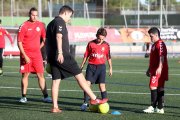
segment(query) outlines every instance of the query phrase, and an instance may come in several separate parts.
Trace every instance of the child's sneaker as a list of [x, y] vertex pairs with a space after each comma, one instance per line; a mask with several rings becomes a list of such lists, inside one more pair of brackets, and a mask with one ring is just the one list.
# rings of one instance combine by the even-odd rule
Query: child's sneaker
[[52, 99], [49, 97], [45, 97], [47, 98], [43, 98], [43, 102], [50, 103], [52, 103]]
[[154, 113], [155, 112], [155, 108], [154, 108], [151, 106], [150, 106], [146, 109], [142, 111], [145, 113]]
[[155, 112], [159, 114], [164, 114], [164, 109], [162, 108], [163, 109], [159, 109], [157, 108]]
[[19, 101], [21, 103], [27, 103], [27, 98], [26, 97], [22, 97]]
[[88, 103], [83, 103], [80, 108], [81, 108], [82, 111], [86, 111], [88, 106]]

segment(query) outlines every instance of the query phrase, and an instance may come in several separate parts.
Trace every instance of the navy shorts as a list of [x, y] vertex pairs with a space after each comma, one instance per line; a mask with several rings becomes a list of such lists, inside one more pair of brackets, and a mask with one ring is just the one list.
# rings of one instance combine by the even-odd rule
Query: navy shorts
[[86, 80], [91, 82], [91, 84], [94, 84], [105, 83], [106, 75], [106, 66], [107, 65], [103, 64], [98, 65], [88, 64], [86, 71]]

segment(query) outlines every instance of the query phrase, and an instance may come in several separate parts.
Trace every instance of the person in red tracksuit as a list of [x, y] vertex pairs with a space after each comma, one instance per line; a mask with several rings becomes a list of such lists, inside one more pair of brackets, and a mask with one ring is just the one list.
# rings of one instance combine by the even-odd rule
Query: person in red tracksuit
[[0, 18], [0, 75], [3, 75], [3, 69], [2, 71], [3, 63], [3, 50], [5, 47], [5, 37], [4, 39], [5, 35], [6, 35], [10, 41], [13, 48], [13, 43], [14, 45], [12, 38], [6, 29], [5, 29], [1, 26], [1, 22], [2, 22]]

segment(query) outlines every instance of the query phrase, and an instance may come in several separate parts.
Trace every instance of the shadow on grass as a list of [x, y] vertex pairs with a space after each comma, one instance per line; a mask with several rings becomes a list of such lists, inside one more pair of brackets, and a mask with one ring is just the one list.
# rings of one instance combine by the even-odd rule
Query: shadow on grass
[[[127, 111], [137, 113], [144, 113], [142, 112], [143, 108], [146, 108], [144, 107], [149, 105], [147, 104], [138, 103], [128, 102], [122, 102], [112, 101], [107, 102], [112, 106], [109, 107], [113, 110]], [[133, 107], [134, 108], [130, 107], [130, 105], [134, 105], [132, 106], [137, 105], [139, 106], [140, 104], [142, 107], [142, 109], [138, 109], [138, 106], [137, 108]], [[120, 107], [120, 105], [124, 105], [122, 106], [127, 105], [129, 106], [127, 107]], [[117, 106], [113, 105], [115, 104], [120, 104]]]
[[[9, 78], [15, 78], [15, 77], [21, 80], [22, 75], [20, 73], [14, 74], [12, 74], [4, 73], [3, 76], [0, 76], [0, 77], [4, 78], [3, 77], [6, 78], [4, 77]], [[33, 78], [38, 79], [37, 75], [33, 74], [30, 74], [29, 78]]]
[[[13, 109], [22, 110], [33, 111], [48, 112], [50, 111], [45, 110], [43, 109], [49, 108], [49, 105], [47, 105], [47, 106], [42, 103], [42, 100], [32, 99], [27, 99], [32, 101], [31, 102], [25, 103], [19, 103], [19, 99], [21, 98], [15, 97], [0, 97], [0, 104], [1, 108], [0, 106], [1, 110], [3, 108]], [[39, 102], [41, 101], [42, 104], [33, 103], [36, 102], [34, 101]], [[35, 108], [37, 109], [34, 109]]]
[[[148, 104], [139, 103], [135, 102], [137, 103], [133, 102], [127, 102], [117, 101], [119, 102], [115, 101], [111, 101], [111, 99], [108, 103], [113, 105], [111, 106], [110, 107], [111, 109], [118, 110], [127, 111], [137, 113], [144, 113], [141, 111], [150, 105]], [[165, 106], [165, 112], [167, 107], [167, 109], [180, 109], [180, 107], [178, 106]], [[167, 111], [167, 113], [176, 114], [174, 115], [179, 115], [180, 113], [173, 112]], [[121, 107], [120, 105], [126, 105], [129, 107]], [[120, 104], [117, 106], [116, 106], [113, 104]], [[143, 106], [139, 109], [138, 109], [140, 105], [141, 106]], [[136, 106], [138, 107], [134, 107], [134, 105]], [[130, 106], [133, 105], [133, 107]]]
[[2, 77], [1, 75], [2, 79], [4, 77], [5, 79], [5, 77], [9, 78], [13, 78], [18, 77], [16, 78], [21, 78], [21, 75], [15, 74], [8, 74], [4, 73]]
[[[50, 112], [51, 106], [52, 108], [52, 103], [45, 103], [41, 100], [43, 99], [29, 98], [28, 97], [28, 102], [26, 103], [19, 103], [19, 99], [21, 98], [17, 97], [0, 97], [0, 107], [1, 105], [0, 109], [6, 108], [11, 109], [23, 110], [32, 111], [46, 112]], [[80, 109], [75, 108], [78, 106], [78, 107], [82, 104], [77, 103], [76, 98], [66, 97], [61, 97], [61, 99], [69, 99], [70, 101], [71, 102], [61, 101], [59, 100], [58, 102], [60, 106], [60, 108], [61, 108], [66, 111], [80, 111]], [[73, 103], [73, 99], [75, 100]], [[72, 106], [76, 106], [76, 107], [72, 107]]]
[[[20, 98], [18, 97], [0, 97], [0, 109], [6, 108], [11, 109], [23, 110], [32, 111], [47, 112], [49, 113], [52, 106], [52, 103], [43, 103], [42, 99], [36, 98], [31, 98], [33, 97], [28, 98], [28, 103], [24, 104], [18, 102]], [[126, 111], [136, 113], [141, 113], [145, 114], [141, 111], [145, 108], [149, 106], [149, 104], [146, 104], [134, 102], [116, 101], [111, 101], [111, 99], [108, 103], [110, 104], [110, 109], [113, 110]], [[62, 107], [63, 111], [80, 111], [80, 107], [82, 103], [83, 102], [82, 98], [70, 97], [62, 97], [64, 96], [60, 97], [58, 102], [61, 109]], [[180, 117], [179, 113], [177, 113], [174, 111], [167, 111], [167, 116], [171, 116], [176, 115], [174, 116]], [[165, 109], [167, 108], [174, 109], [179, 109], [180, 107], [176, 106], [166, 106]], [[40, 96], [42, 95], [38, 95], [30, 94], [30, 96]], [[139, 106], [142, 106], [140, 109]], [[79, 109], [76, 108], [78, 107]], [[82, 101], [80, 101], [81, 99]]]

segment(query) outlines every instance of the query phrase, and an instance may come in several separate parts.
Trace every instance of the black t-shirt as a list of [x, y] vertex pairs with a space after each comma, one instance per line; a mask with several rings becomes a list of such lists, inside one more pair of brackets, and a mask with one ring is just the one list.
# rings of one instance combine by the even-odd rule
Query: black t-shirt
[[[52, 68], [52, 75], [53, 79], [62, 79], [73, 76], [77, 75], [81, 73], [81, 70], [78, 65], [74, 58], [70, 53], [69, 50], [69, 46], [68, 33], [65, 22], [60, 16], [56, 17], [48, 24], [47, 29], [46, 38], [47, 36], [46, 44], [47, 58], [47, 62], [51, 64], [49, 65], [52, 65], [51, 70]], [[56, 35], [57, 33], [61, 33], [62, 35], [62, 48], [64, 60], [64, 61], [61, 65], [57, 60], [57, 54], [58, 56], [57, 46]]]
[[46, 44], [47, 58], [49, 62], [52, 61], [56, 60], [57, 52], [58, 54], [57, 46], [56, 35], [57, 33], [61, 33], [62, 35], [62, 46], [63, 56], [69, 55], [70, 54], [69, 51], [69, 47], [68, 32], [66, 27], [66, 23], [65, 22], [61, 17], [58, 16], [56, 17], [48, 24], [46, 34]]

